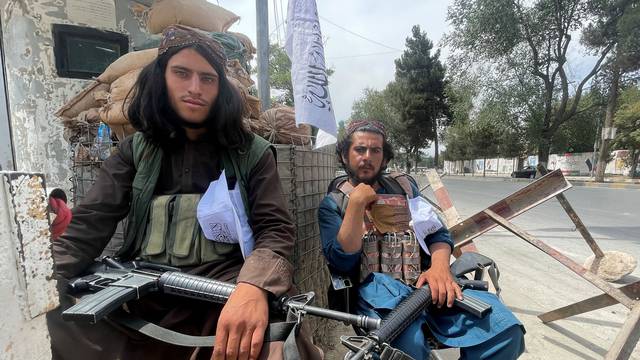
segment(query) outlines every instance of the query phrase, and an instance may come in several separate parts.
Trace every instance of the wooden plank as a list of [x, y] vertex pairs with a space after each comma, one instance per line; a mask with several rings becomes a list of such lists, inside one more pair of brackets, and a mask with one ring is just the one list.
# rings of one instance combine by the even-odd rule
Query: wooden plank
[[[432, 188], [440, 209], [444, 216], [448, 228], [451, 228], [461, 221], [459, 214], [453, 204], [448, 192], [436, 170], [432, 169], [427, 171], [427, 178]], [[458, 257], [465, 252], [479, 252], [474, 243], [469, 243], [454, 247], [453, 256]]]
[[[597, 258], [601, 258], [605, 256], [603, 252], [596, 242], [569, 202], [563, 194], [559, 194], [555, 196], [559, 202], [574, 224]], [[543, 166], [540, 163], [537, 168], [542, 175], [547, 174], [548, 170]]]
[[[592, 311], [619, 303], [614, 298], [607, 294], [602, 294], [551, 311], [537, 316], [544, 323], [558, 320], [584, 313]], [[638, 281], [619, 288], [624, 294], [633, 299], [638, 300], [640, 297], [640, 281]]]
[[437, 201], [445, 217], [446, 225], [450, 228], [461, 221], [461, 219], [453, 204], [448, 192], [436, 170], [431, 169], [426, 172], [427, 178], [432, 188]]
[[625, 360], [629, 359], [640, 337], [640, 303], [636, 303], [636, 304], [631, 311], [617, 336], [613, 344], [605, 356], [604, 360]]
[[[542, 203], [571, 188], [571, 184], [567, 182], [560, 170], [555, 170], [487, 208], [506, 219], [510, 219]], [[482, 211], [481, 211], [450, 228], [454, 244], [461, 245], [470, 241], [474, 238], [494, 228], [497, 224]]]
[[635, 301], [627, 296], [620, 290], [614, 287], [560, 252], [552, 248], [545, 243], [531, 235], [506, 219], [488, 209], [484, 210], [488, 217], [504, 228], [546, 253], [592, 284], [611, 296], [619, 302], [630, 309], [635, 305]]

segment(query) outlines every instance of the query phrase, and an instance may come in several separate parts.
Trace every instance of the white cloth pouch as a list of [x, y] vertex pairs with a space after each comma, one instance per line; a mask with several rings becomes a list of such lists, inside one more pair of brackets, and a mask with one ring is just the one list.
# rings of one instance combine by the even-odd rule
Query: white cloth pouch
[[209, 187], [199, 202], [197, 210], [197, 218], [206, 239], [217, 242], [226, 243], [239, 244], [244, 258], [246, 258], [252, 252], [254, 243], [252, 231], [248, 223], [248, 218], [245, 212], [237, 181], [234, 190], [229, 191], [224, 169], [218, 180], [211, 182]]
[[428, 254], [430, 254], [425, 242], [426, 236], [434, 233], [444, 226], [430, 204], [422, 197], [416, 197], [408, 200], [409, 209], [411, 214], [411, 223], [417, 239], [423, 250]]

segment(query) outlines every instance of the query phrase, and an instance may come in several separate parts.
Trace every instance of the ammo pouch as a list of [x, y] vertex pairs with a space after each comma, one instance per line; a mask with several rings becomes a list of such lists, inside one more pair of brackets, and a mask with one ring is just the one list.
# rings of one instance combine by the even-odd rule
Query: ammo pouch
[[231, 244], [212, 241], [205, 238], [196, 217], [198, 203], [202, 194], [176, 194], [174, 195], [163, 195], [154, 197], [149, 208], [149, 215], [139, 255], [143, 260], [155, 263], [179, 267], [199, 265], [203, 263], [217, 261], [227, 258], [229, 254], [235, 251], [240, 251], [238, 244]]
[[387, 233], [383, 235], [374, 232], [370, 232], [363, 237], [363, 247], [361, 263], [360, 281], [362, 281], [372, 272], [378, 272], [387, 274], [395, 279], [401, 280], [408, 284], [414, 284], [421, 273], [420, 268], [420, 246], [413, 230], [403, 232]]

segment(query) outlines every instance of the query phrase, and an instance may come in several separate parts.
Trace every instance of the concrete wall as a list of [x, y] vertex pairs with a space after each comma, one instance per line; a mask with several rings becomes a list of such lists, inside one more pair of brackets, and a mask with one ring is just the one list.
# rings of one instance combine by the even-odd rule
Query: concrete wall
[[[509, 176], [517, 167], [517, 158], [503, 159], [505, 158], [494, 159], [482, 159], [458, 161], [445, 161], [444, 166], [445, 172], [453, 174], [462, 174], [464, 168], [468, 168], [469, 173], [478, 174], [482, 174], [486, 163], [486, 176]], [[549, 170], [561, 169], [565, 176], [590, 176], [590, 171], [586, 163], [587, 160], [593, 161], [593, 152], [585, 153], [550, 154], [549, 158], [548, 167]], [[630, 151], [624, 150], [617, 150], [612, 152], [612, 160], [607, 163], [606, 168], [606, 173], [613, 175], [628, 175], [629, 171], [629, 166], [625, 161]], [[529, 156], [524, 159], [523, 166], [536, 166], [538, 162], [537, 156]]]
[[58, 296], [53, 278], [53, 262], [51, 256], [49, 226], [44, 176], [40, 174], [32, 174], [12, 172], [0, 172], [0, 275], [0, 359], [51, 359], [50, 341], [46, 326], [44, 313], [58, 306]]
[[[53, 114], [86, 85], [89, 81], [57, 77], [51, 24], [89, 25], [77, 20], [83, 18], [104, 30], [116, 31], [129, 35], [131, 48], [146, 38], [142, 16], [150, 1], [108, 0], [92, 0], [86, 1], [74, 0], [41, 1], [35, 0], [0, 0], [0, 19], [2, 26], [3, 73], [6, 81], [5, 96], [0, 90], [0, 102], [7, 102], [6, 113], [0, 120], [3, 165], [14, 156], [15, 161], [11, 166], [20, 172], [0, 172], [0, 332], [0, 359], [51, 359], [50, 342], [44, 317], [45, 312], [58, 306], [58, 298], [52, 276], [53, 266], [50, 250], [50, 240], [45, 184], [69, 190], [72, 172], [69, 146], [63, 138], [63, 126]], [[85, 7], [90, 13], [103, 6], [112, 14], [100, 20], [95, 16], [69, 10]], [[6, 149], [10, 137], [14, 147]]]
[[[48, 184], [52, 187], [70, 188], [71, 166], [69, 146], [62, 136], [63, 128], [53, 113], [81, 90], [89, 82], [84, 80], [60, 78], [56, 73], [52, 32], [52, 24], [59, 23], [63, 24], [86, 25], [69, 20], [67, 2], [76, 0], [41, 1], [35, 0], [0, 0], [0, 19], [2, 23], [2, 42], [10, 120], [15, 160], [15, 169], [19, 171], [32, 171], [44, 173]], [[131, 47], [145, 38], [141, 16], [141, 10], [148, 1], [115, 0], [115, 18], [112, 26], [100, 28], [120, 32], [130, 36]], [[107, 5], [114, 4], [113, 0], [101, 0]]]

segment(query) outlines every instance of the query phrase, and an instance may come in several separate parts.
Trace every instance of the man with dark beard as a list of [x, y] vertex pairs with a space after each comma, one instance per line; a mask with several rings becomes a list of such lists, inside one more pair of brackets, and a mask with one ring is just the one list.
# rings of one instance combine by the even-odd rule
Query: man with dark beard
[[[409, 285], [420, 287], [428, 284], [432, 293], [432, 299], [437, 308], [426, 312], [390, 344], [417, 359], [428, 359], [429, 350], [423, 331], [425, 323], [438, 341], [448, 346], [461, 348], [461, 359], [516, 359], [524, 350], [524, 329], [512, 313], [491, 293], [472, 290], [462, 290], [454, 280], [449, 267], [453, 243], [449, 233], [430, 207], [419, 211], [409, 210], [411, 198], [418, 200], [419, 192], [415, 183], [405, 175], [384, 174], [387, 164], [393, 157], [393, 151], [386, 139], [385, 128], [380, 122], [368, 120], [355, 120], [348, 124], [344, 138], [337, 144], [337, 156], [348, 176], [335, 179], [319, 208], [320, 231], [324, 255], [332, 273], [349, 278], [354, 284], [354, 291], [349, 302], [350, 311], [374, 317], [383, 317], [411, 292]], [[455, 298], [460, 299], [468, 293], [492, 305], [492, 312], [481, 320], [452, 307]], [[414, 227], [418, 222], [429, 231], [418, 232]], [[418, 237], [418, 233], [427, 235]]]
[[[80, 204], [74, 208], [72, 220], [64, 234], [53, 245], [56, 272], [61, 283], [82, 273], [104, 249], [121, 219], [128, 218], [124, 244], [118, 255], [122, 261], [137, 259], [178, 267], [185, 272], [237, 284], [227, 303], [222, 306], [201, 301], [155, 294], [127, 304], [128, 311], [134, 315], [169, 329], [190, 335], [203, 336], [216, 335], [215, 347], [198, 349], [171, 345], [138, 334], [122, 333], [102, 322], [103, 330], [81, 325], [74, 326], [51, 319], [52, 346], [55, 359], [282, 359], [282, 344], [263, 344], [265, 330], [269, 322], [268, 299], [282, 295], [291, 290], [293, 266], [289, 261], [293, 251], [294, 228], [283, 198], [273, 147], [265, 140], [250, 133], [242, 124], [243, 105], [240, 95], [225, 76], [226, 57], [220, 44], [202, 33], [180, 26], [170, 26], [164, 31], [157, 58], [142, 70], [130, 97], [128, 117], [138, 132], [120, 143], [117, 151], [104, 162], [94, 185]], [[239, 237], [206, 237], [196, 219], [200, 200], [212, 183], [220, 181], [230, 189], [239, 188], [254, 241], [252, 248], [241, 247]], [[313, 346], [300, 346], [301, 357], [318, 359], [320, 355]], [[236, 227], [221, 212], [213, 223]], [[311, 345], [306, 337], [297, 342]], [[63, 295], [62, 304], [73, 301]]]

